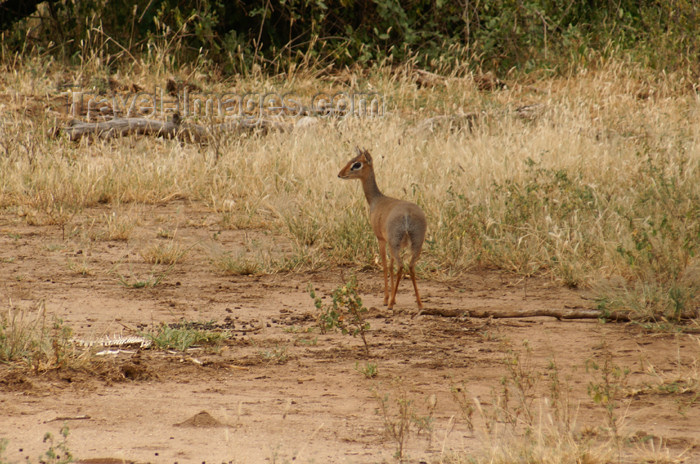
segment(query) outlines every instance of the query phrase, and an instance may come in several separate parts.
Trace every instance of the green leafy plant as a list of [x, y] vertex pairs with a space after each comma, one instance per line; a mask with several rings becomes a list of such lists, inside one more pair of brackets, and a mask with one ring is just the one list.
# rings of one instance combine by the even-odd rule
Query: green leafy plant
[[405, 459], [406, 444], [412, 432], [420, 433], [424, 431], [432, 435], [433, 427], [433, 416], [437, 402], [435, 394], [428, 396], [425, 401], [425, 414], [420, 414], [414, 398], [410, 397], [402, 379], [398, 378], [393, 381], [393, 395], [388, 393], [380, 393], [376, 388], [372, 389], [373, 396], [378, 405], [377, 413], [382, 417], [385, 431], [396, 444], [395, 458], [401, 462]]
[[[660, 0], [652, 4], [630, 0], [568, 4], [564, 9], [559, 3], [535, 0], [456, 3], [420, 0], [410, 3], [382, 0], [366, 3], [338, 0], [293, 2], [278, 0], [262, 3], [230, 4], [216, 0], [161, 0], [148, 2], [148, 7], [131, 8], [131, 4], [87, 0], [79, 2], [51, 2], [45, 13], [32, 15], [32, 21], [21, 21], [35, 11], [31, 7], [3, 18], [2, 29], [8, 31], [4, 46], [7, 54], [33, 50], [71, 61], [81, 51], [83, 61], [105, 61], [110, 67], [133, 60], [154, 61], [158, 58], [173, 68], [194, 62], [211, 66], [229, 73], [246, 73], [262, 68], [275, 73], [306, 66], [322, 67], [330, 63], [338, 67], [384, 63], [411, 63], [441, 71], [459, 68], [467, 61], [472, 69], [494, 70], [503, 73], [516, 68], [528, 72], [550, 70], [566, 72], [611, 55], [626, 56], [659, 69], [691, 67], [699, 43], [695, 33], [697, 8], [694, 3]], [[97, 75], [90, 84], [98, 90], [108, 89], [108, 81]], [[25, 39], [31, 29], [33, 41]]]
[[450, 387], [450, 391], [452, 398], [457, 405], [462, 418], [470, 431], [474, 431], [473, 415], [475, 411], [475, 405], [473, 400], [470, 396], [465, 381], [458, 385], [453, 385]]
[[288, 346], [276, 346], [271, 349], [261, 350], [259, 353], [263, 360], [271, 364], [282, 364], [286, 363], [289, 359]]
[[[508, 350], [503, 360], [506, 374], [501, 380], [504, 401], [504, 410], [511, 412], [505, 418], [514, 425], [522, 422], [526, 427], [526, 433], [530, 433], [534, 423], [534, 414], [533, 410], [534, 392], [540, 377], [532, 364], [532, 351], [529, 342], [523, 340], [524, 355], [515, 350]], [[514, 399], [514, 404], [509, 408], [507, 402]]]
[[193, 346], [198, 345], [203, 345], [216, 348], [222, 344], [228, 337], [227, 333], [217, 330], [207, 328], [207, 324], [198, 323], [194, 325], [186, 323], [163, 324], [158, 325], [157, 329], [141, 334], [146, 338], [151, 340], [154, 348], [163, 350], [170, 349], [174, 349], [180, 351], [184, 351]]
[[68, 446], [67, 440], [69, 435], [69, 427], [64, 424], [60, 430], [60, 441], [56, 442], [54, 436], [49, 431], [45, 435], [43, 441], [49, 444], [48, 450], [39, 458], [39, 462], [43, 464], [67, 464], [75, 461]]
[[356, 362], [355, 366], [355, 370], [365, 376], [366, 378], [371, 379], [377, 376], [378, 372], [378, 367], [376, 363], [367, 362], [362, 366], [359, 365], [359, 362]]
[[700, 316], [700, 269], [697, 257], [700, 247], [700, 194], [687, 186], [683, 180], [690, 164], [686, 158], [672, 165], [668, 160], [649, 155], [633, 175], [636, 193], [630, 206], [618, 211], [620, 222], [628, 231], [615, 246], [616, 259], [625, 269], [628, 276], [622, 284], [616, 286], [602, 285], [598, 289], [598, 305], [604, 312], [625, 311], [635, 321], [654, 324], [656, 328], [663, 327], [669, 321], [671, 326]]
[[360, 335], [364, 345], [366, 355], [369, 356], [369, 346], [367, 340], [367, 333], [370, 329], [370, 324], [365, 319], [368, 309], [364, 306], [358, 293], [356, 276], [352, 276], [350, 280], [344, 285], [335, 289], [331, 295], [332, 303], [324, 305], [322, 299], [316, 295], [313, 286], [309, 285], [309, 293], [314, 302], [315, 307], [319, 312], [317, 322], [322, 333], [337, 329], [342, 333], [354, 336]]
[[602, 345], [601, 361], [590, 359], [586, 361], [586, 371], [594, 376], [587, 387], [588, 394], [595, 404], [602, 406], [605, 412], [606, 421], [611, 435], [619, 445], [620, 439], [619, 431], [620, 419], [618, 411], [624, 396], [630, 369], [625, 367], [618, 366], [614, 361], [612, 351], [605, 340]]

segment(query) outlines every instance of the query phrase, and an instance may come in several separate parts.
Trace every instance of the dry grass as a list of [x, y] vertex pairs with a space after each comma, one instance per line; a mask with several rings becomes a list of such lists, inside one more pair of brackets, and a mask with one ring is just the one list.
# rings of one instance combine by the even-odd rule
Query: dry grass
[[0, 316], [0, 363], [10, 365], [21, 365], [38, 373], [53, 369], [66, 367], [73, 368], [84, 366], [90, 359], [90, 353], [78, 350], [71, 341], [71, 329], [59, 319], [47, 320], [43, 301], [27, 308], [20, 308], [10, 301], [8, 305], [3, 307]]
[[613, 374], [619, 368], [615, 363], [612, 352], [607, 351], [611, 361], [604, 368], [588, 373], [590, 399], [601, 414], [612, 419], [617, 425], [613, 428], [601, 426], [601, 422], [586, 422], [579, 417], [580, 401], [572, 396], [573, 380], [581, 375], [572, 371], [566, 372], [560, 369], [554, 356], [550, 357], [546, 368], [536, 366], [533, 359], [534, 353], [525, 341], [522, 348], [507, 349], [503, 359], [504, 373], [499, 387], [492, 390], [491, 397], [484, 402], [470, 395], [466, 382], [452, 387], [453, 398], [460, 413], [458, 417], [484, 445], [483, 450], [476, 453], [456, 452], [445, 454], [439, 462], [448, 464], [485, 463], [494, 464], [518, 463], [529, 464], [552, 463], [600, 464], [613, 462], [628, 463], [634, 462], [675, 463], [684, 462], [683, 453], [672, 453], [660, 437], [635, 435], [628, 426], [626, 415], [627, 405], [622, 404], [623, 397], [637, 396], [645, 391], [627, 387], [624, 378]]
[[[419, 273], [445, 279], [478, 265], [493, 265], [523, 275], [546, 274], [568, 286], [591, 287], [602, 311], [627, 311], [639, 321], [669, 324], [675, 330], [680, 319], [700, 322], [700, 134], [698, 97], [684, 76], [656, 74], [617, 63], [569, 77], [511, 84], [508, 89], [481, 93], [470, 79], [448, 79], [432, 88], [417, 88], [409, 71], [374, 70], [367, 75], [353, 76], [361, 87], [370, 85], [392, 101], [391, 112], [381, 118], [326, 120], [304, 130], [223, 138], [211, 145], [198, 145], [145, 137], [74, 143], [47, 135], [57, 120], [62, 125], [67, 117], [54, 110], [60, 105], [58, 83], [84, 84], [90, 75], [105, 74], [93, 56], [80, 69], [63, 69], [53, 63], [29, 59], [14, 69], [0, 71], [4, 85], [0, 131], [0, 208], [24, 218], [30, 224], [51, 224], [67, 230], [84, 228], [91, 240], [129, 240], [139, 229], [138, 205], [165, 203], [174, 199], [205, 204], [220, 217], [220, 229], [253, 229], [276, 240], [248, 240], [239, 254], [212, 246], [184, 248], [173, 231], [161, 230], [140, 256], [155, 267], [146, 275], [113, 271], [123, 286], [138, 288], [155, 286], [187, 256], [199, 253], [210, 260], [212, 273], [253, 274], [324, 268], [338, 265], [375, 266], [377, 250], [359, 185], [340, 182], [335, 176], [356, 144], [373, 152], [379, 184], [385, 193], [418, 202], [428, 214], [429, 228]], [[548, 398], [521, 389], [517, 425], [505, 428], [516, 411], [494, 401], [490, 410], [466, 397], [460, 406], [489, 446], [486, 456], [446, 455], [443, 462], [570, 462], [593, 463], [612, 462], [620, 453], [610, 442], [588, 441], [574, 427], [576, 419], [557, 388]], [[82, 360], [68, 343], [70, 333], [60, 322], [47, 324], [40, 308], [24, 313], [11, 306], [0, 316], [0, 361], [23, 362], [39, 371]], [[205, 91], [221, 92], [234, 86], [195, 68], [167, 69], [156, 61], [116, 73], [117, 80], [146, 87], [174, 76], [183, 82], [197, 81]], [[292, 90], [303, 97], [343, 88], [340, 84], [301, 71], [284, 81], [262, 77], [236, 83], [238, 90]], [[645, 387], [641, 391], [695, 393], [691, 401], [678, 404], [681, 412], [697, 403], [698, 363]], [[428, 116], [462, 112], [478, 114], [473, 129], [420, 129], [420, 122]], [[526, 385], [538, 374], [518, 361], [509, 372], [511, 385]], [[660, 449], [639, 450], [650, 462], [675, 462]], [[104, 207], [97, 234], [83, 210]], [[91, 273], [87, 257], [67, 265], [78, 274]], [[537, 105], [535, 115], [524, 117], [516, 110], [523, 105]]]
[[[347, 264], [370, 267], [376, 261], [376, 245], [368, 228], [366, 209], [359, 187], [336, 181], [336, 172], [358, 144], [375, 154], [378, 182], [385, 193], [418, 202], [428, 214], [429, 230], [419, 271], [443, 278], [484, 263], [525, 275], [547, 274], [569, 286], [595, 286], [601, 309], [607, 311], [632, 310], [634, 317], [646, 321], [677, 320], [698, 317], [700, 275], [697, 255], [700, 241], [700, 157], [697, 96], [683, 76], [652, 74], [618, 62], [575, 76], [512, 85], [507, 90], [480, 92], [470, 79], [448, 79], [433, 88], [417, 88], [409, 71], [376, 70], [356, 82], [362, 88], [372, 85], [393, 103], [392, 112], [381, 118], [326, 120], [315, 126], [294, 132], [223, 138], [208, 147], [149, 138], [74, 143], [45, 136], [57, 113], [49, 110], [58, 80], [81, 83], [97, 64], [88, 61], [81, 70], [66, 70], [30, 59], [18, 69], [4, 74], [9, 93], [4, 126], [4, 156], [0, 157], [0, 206], [64, 228], [79, 217], [83, 208], [101, 204], [160, 203], [175, 198], [204, 203], [221, 215], [221, 227], [266, 229], [291, 241], [292, 248], [283, 259], [270, 260], [268, 253], [251, 252], [219, 267], [229, 272], [269, 272]], [[169, 73], [184, 81], [195, 80], [208, 92], [228, 91], [232, 85], [191, 68], [172, 73], [156, 66], [116, 74], [120, 81], [142, 85], [163, 81]], [[292, 89], [301, 97], [343, 88], [338, 84], [299, 73], [287, 80], [264, 78], [237, 83], [237, 89], [286, 91]], [[418, 123], [428, 115], [468, 111], [479, 115], [472, 130], [421, 130]], [[133, 231], [133, 220], [118, 213], [107, 218], [108, 239], [127, 240]], [[517, 107], [537, 104], [537, 111], [523, 118]], [[266, 263], [256, 262], [256, 256], [268, 256]], [[146, 252], [149, 262], [159, 261]]]
[[170, 240], [164, 243], [158, 243], [144, 248], [140, 253], [145, 262], [151, 264], [156, 264], [173, 265], [183, 260], [189, 251], [190, 250], [174, 240]]
[[128, 241], [136, 225], [136, 218], [120, 209], [115, 209], [109, 213], [105, 213], [103, 217], [105, 225], [105, 231], [104, 238], [108, 240], [123, 241]]
[[649, 380], [628, 391], [629, 397], [638, 397], [646, 395], [667, 395], [675, 397], [674, 401], [679, 414], [685, 416], [686, 412], [700, 403], [700, 337], [694, 337], [694, 345], [689, 349], [681, 350], [679, 342], [682, 335], [676, 335], [677, 351], [677, 358], [668, 366], [658, 366], [644, 360], [642, 364], [646, 373], [650, 376]]

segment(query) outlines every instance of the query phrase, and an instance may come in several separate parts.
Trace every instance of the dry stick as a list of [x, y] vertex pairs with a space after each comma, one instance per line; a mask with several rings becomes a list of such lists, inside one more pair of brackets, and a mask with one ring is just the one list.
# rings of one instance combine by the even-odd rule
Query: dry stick
[[44, 423], [48, 423], [56, 421], [60, 421], [79, 420], [87, 420], [91, 419], [91, 416], [87, 415], [81, 415], [77, 416], [58, 416], [53, 419], [45, 421], [44, 422]]
[[[424, 309], [422, 314], [432, 315], [446, 317], [461, 317], [486, 318], [516, 318], [539, 317], [553, 317], [559, 320], [586, 319], [603, 319], [607, 321], [620, 322], [632, 322], [632, 319], [626, 314], [620, 312], [616, 312], [605, 314], [598, 310], [588, 310], [584, 309], [576, 310], [544, 309], [527, 310], [519, 309], [506, 309], [496, 310], [488, 308], [460, 309], [434, 309]], [[700, 328], [692, 327], [679, 327], [680, 332], [687, 334], [700, 334]]]
[[602, 318], [613, 321], [627, 322], [631, 320], [628, 315], [620, 313], [614, 313], [605, 315], [598, 310], [588, 310], [584, 309], [576, 310], [544, 309], [535, 309], [531, 310], [519, 309], [499, 309], [483, 308], [461, 309], [446, 309], [431, 308], [423, 310], [423, 314], [447, 317], [461, 317], [463, 316], [477, 318], [514, 318], [537, 317], [553, 317], [559, 319], [598, 319]]
[[121, 137], [135, 134], [158, 136], [181, 139], [196, 142], [205, 141], [217, 133], [239, 133], [256, 129], [269, 130], [288, 130], [291, 126], [279, 122], [261, 119], [237, 121], [207, 126], [195, 124], [180, 123], [176, 121], [161, 121], [144, 118], [115, 118], [108, 121], [93, 123], [76, 122], [67, 127], [54, 129], [53, 134], [57, 135], [62, 132], [68, 135], [70, 141], [76, 141], [85, 136], [91, 135], [108, 140], [114, 137]]
[[[92, 31], [102, 34], [107, 40], [113, 42], [117, 47], [121, 48], [124, 52], [128, 54], [133, 61], [134, 63], [138, 63], [138, 61], [129, 50], [128, 50], [122, 45], [107, 34], [102, 30], [94, 27], [92, 27], [91, 30]], [[133, 32], [133, 28], [132, 26], [132, 30]], [[133, 27], [133, 22], [132, 25]]]

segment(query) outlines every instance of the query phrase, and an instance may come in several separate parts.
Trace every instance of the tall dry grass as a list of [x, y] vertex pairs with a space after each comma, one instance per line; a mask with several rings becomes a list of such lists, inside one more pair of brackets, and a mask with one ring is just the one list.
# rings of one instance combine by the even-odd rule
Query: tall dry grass
[[[167, 202], [175, 197], [203, 203], [221, 216], [222, 227], [268, 229], [289, 239], [293, 249], [285, 258], [264, 264], [264, 271], [316, 268], [341, 264], [373, 266], [376, 247], [368, 226], [366, 207], [359, 185], [339, 181], [335, 174], [357, 144], [373, 152], [379, 185], [386, 194], [417, 201], [425, 210], [430, 224], [419, 272], [439, 277], [452, 276], [477, 265], [493, 265], [522, 275], [547, 274], [570, 286], [595, 286], [601, 310], [633, 310], [634, 317], [645, 320], [674, 320], [697, 317], [700, 294], [700, 165], [698, 94], [683, 76], [652, 73], [620, 63], [610, 63], [597, 70], [571, 76], [511, 84], [507, 89], [483, 92], [468, 78], [446, 78], [430, 88], [416, 86], [410, 70], [379, 69], [345, 78], [360, 88], [375, 88], [390, 100], [390, 112], [381, 118], [322, 119], [316, 126], [291, 132], [226, 137], [204, 146], [150, 138], [136, 138], [76, 143], [48, 136], [49, 128], [63, 117], [48, 108], [56, 106], [59, 82], [88, 83], [87, 75], [105, 71], [93, 60], [77, 71], [30, 60], [2, 73], [5, 96], [0, 163], [0, 206], [9, 214], [23, 214], [38, 223], [66, 224], [88, 206]], [[294, 90], [299, 96], [342, 89], [344, 84], [300, 71], [292, 76], [228, 82], [195, 69], [173, 70], [143, 63], [116, 74], [119, 80], [145, 86], [167, 75], [199, 83], [204, 91], [219, 92], [232, 89]], [[421, 130], [420, 121], [431, 115], [461, 112], [477, 114], [473, 128]], [[518, 107], [532, 105], [526, 117]]]

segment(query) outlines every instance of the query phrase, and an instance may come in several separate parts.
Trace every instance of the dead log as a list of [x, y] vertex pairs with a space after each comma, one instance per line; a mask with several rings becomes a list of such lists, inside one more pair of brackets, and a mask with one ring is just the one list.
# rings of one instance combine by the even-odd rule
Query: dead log
[[546, 107], [542, 104], [535, 104], [523, 105], [516, 108], [515, 111], [516, 116], [524, 120], [533, 121], [543, 114]]
[[432, 87], [438, 85], [444, 85], [447, 79], [442, 76], [425, 70], [419, 69], [414, 69], [413, 79], [416, 84], [418, 88], [427, 87]]
[[[551, 317], [561, 320], [586, 319], [599, 319], [614, 322], [633, 322], [628, 314], [617, 312], [605, 314], [598, 310], [590, 309], [540, 309], [528, 310], [513, 308], [498, 309], [494, 308], [450, 309], [428, 308], [422, 310], [420, 314], [448, 317], [492, 318], [494, 319], [505, 318]], [[691, 326], [681, 324], [675, 326], [679, 333], [688, 334], [700, 334], [700, 328], [695, 324]], [[690, 316], [681, 320], [686, 322], [695, 320]]]
[[539, 317], [553, 317], [559, 320], [570, 319], [602, 319], [621, 322], [627, 322], [631, 320], [626, 314], [616, 313], [605, 315], [600, 310], [586, 309], [535, 309], [529, 310], [514, 308], [497, 309], [492, 308], [450, 309], [427, 308], [422, 311], [423, 314], [447, 317], [497, 318], [516, 318]]
[[193, 142], [199, 142], [206, 141], [215, 136], [224, 134], [228, 135], [243, 132], [257, 130], [267, 131], [272, 130], [287, 130], [291, 128], [289, 124], [263, 119], [244, 119], [207, 126], [189, 123], [182, 123], [177, 113], [170, 121], [161, 121], [144, 118], [116, 118], [101, 122], [91, 123], [74, 121], [67, 127], [52, 130], [54, 136], [64, 132], [71, 141], [76, 141], [85, 136], [92, 136], [107, 140], [117, 137], [122, 137], [130, 135], [143, 135], [176, 139]]
[[481, 116], [476, 113], [470, 113], [468, 114], [444, 115], [435, 116], [424, 120], [417, 125], [417, 129], [421, 131], [427, 131], [434, 132], [439, 129], [448, 130], [451, 132], [457, 132], [464, 129], [464, 130], [471, 131]]
[[507, 89], [508, 87], [506, 83], [502, 81], [491, 71], [486, 73], [473, 76], [473, 81], [479, 90], [484, 91], [489, 91]]

